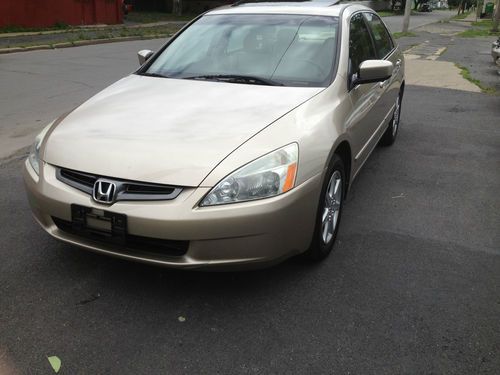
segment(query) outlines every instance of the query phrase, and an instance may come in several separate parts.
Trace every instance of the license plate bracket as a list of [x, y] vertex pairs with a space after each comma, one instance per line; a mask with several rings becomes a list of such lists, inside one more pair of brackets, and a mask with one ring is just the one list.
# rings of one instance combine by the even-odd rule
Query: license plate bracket
[[120, 242], [125, 241], [127, 234], [127, 216], [123, 214], [119, 214], [104, 210], [73, 204], [71, 206], [72, 228], [76, 231], [80, 231], [101, 236], [109, 237]]

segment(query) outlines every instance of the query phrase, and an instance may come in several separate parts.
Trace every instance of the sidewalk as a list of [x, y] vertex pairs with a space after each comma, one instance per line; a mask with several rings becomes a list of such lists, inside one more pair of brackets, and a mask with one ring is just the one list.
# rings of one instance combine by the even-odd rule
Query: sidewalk
[[452, 89], [473, 92], [484, 92], [490, 94], [500, 94], [500, 77], [497, 73], [497, 69], [492, 62], [490, 53], [491, 43], [491, 37], [462, 38], [458, 34], [470, 28], [470, 22], [458, 22], [454, 21], [427, 25], [414, 30], [416, 37], [403, 37], [397, 40], [400, 46], [405, 52], [407, 84], [430, 87]]
[[453, 21], [464, 22], [476, 22], [477, 20], [476, 11], [474, 10], [475, 11], [471, 11], [465, 18], [461, 19], [456, 19]]

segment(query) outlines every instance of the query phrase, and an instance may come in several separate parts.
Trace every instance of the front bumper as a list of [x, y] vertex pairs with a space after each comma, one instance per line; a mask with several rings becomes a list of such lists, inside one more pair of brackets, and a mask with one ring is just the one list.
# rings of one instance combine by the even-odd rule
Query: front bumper
[[[176, 199], [169, 201], [143, 202], [118, 202], [110, 206], [104, 206], [93, 201], [90, 196], [63, 183], [56, 179], [56, 168], [46, 163], [42, 163], [40, 176], [36, 175], [27, 161], [23, 173], [29, 201], [35, 218], [50, 235], [65, 242], [93, 251], [131, 260], [177, 268], [249, 268], [269, 265], [304, 251], [308, 248], [314, 229], [317, 205], [321, 187], [321, 175], [317, 175], [283, 195], [257, 201], [201, 208], [196, 205], [211, 188], [205, 187], [185, 189]], [[58, 227], [54, 220], [71, 221], [71, 203], [127, 215], [127, 234], [142, 238], [176, 241], [188, 241], [187, 251], [181, 256], [148, 251], [147, 247], [141, 249], [124, 245], [110, 244], [73, 234]]]

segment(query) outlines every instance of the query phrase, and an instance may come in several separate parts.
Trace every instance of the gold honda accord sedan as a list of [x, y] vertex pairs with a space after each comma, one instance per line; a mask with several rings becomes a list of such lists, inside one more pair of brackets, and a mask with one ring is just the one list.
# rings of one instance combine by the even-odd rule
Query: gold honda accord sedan
[[37, 137], [24, 167], [24, 179], [34, 217], [49, 234], [60, 240], [97, 252], [137, 261], [177, 268], [249, 268], [273, 264], [294, 255], [303, 254], [314, 260], [323, 259], [331, 252], [339, 227], [344, 202], [349, 186], [377, 144], [391, 145], [397, 136], [404, 85], [404, 62], [402, 54], [387, 28], [375, 12], [363, 6], [322, 2], [278, 3], [241, 3], [210, 11], [198, 17], [175, 35], [157, 52], [145, 50], [139, 52], [140, 67], [137, 71], [115, 83], [47, 126]]

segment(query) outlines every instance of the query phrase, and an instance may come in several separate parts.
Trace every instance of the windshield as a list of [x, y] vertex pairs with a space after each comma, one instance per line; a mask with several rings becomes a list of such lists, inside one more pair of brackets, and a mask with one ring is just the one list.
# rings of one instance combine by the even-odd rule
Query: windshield
[[272, 84], [291, 86], [327, 86], [331, 78], [336, 50], [338, 18], [334, 17], [301, 15], [251, 14], [233, 15], [208, 15], [201, 18], [182, 33], [160, 54], [147, 70], [139, 74], [175, 78], [220, 80], [239, 83]]

